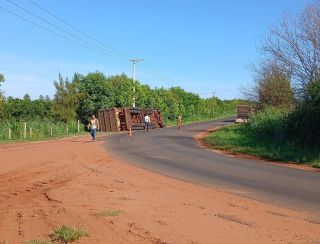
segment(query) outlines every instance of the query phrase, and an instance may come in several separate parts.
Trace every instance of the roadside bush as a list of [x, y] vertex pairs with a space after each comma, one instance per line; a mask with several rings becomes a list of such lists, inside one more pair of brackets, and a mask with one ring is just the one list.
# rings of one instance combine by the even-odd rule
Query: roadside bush
[[272, 108], [268, 108], [252, 115], [249, 123], [244, 125], [246, 133], [257, 139], [260, 139], [274, 141], [283, 141], [286, 143], [292, 143], [302, 147], [319, 148], [320, 142], [320, 106], [313, 106], [304, 104], [291, 111], [286, 111]]
[[313, 106], [303, 105], [298, 108], [294, 111], [288, 115], [287, 124], [288, 122], [286, 133], [289, 138], [299, 144], [312, 147], [320, 147], [320, 106]]
[[272, 108], [268, 108], [264, 110], [252, 115], [248, 124], [244, 125], [246, 129], [246, 133], [247, 133], [256, 138], [261, 138], [273, 140], [282, 140], [285, 138], [286, 126], [286, 121], [287, 113], [277, 109]]

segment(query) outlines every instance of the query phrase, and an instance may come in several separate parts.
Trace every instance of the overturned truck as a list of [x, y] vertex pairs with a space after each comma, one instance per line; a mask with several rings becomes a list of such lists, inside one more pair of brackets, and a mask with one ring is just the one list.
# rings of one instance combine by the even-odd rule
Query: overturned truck
[[132, 129], [133, 130], [144, 130], [144, 117], [147, 113], [149, 115], [151, 122], [150, 120], [149, 128], [151, 129], [164, 127], [163, 118], [160, 111], [152, 109], [147, 108], [145, 109], [133, 107], [128, 107], [124, 108], [111, 108], [100, 110], [98, 111], [98, 115], [100, 123], [100, 127], [101, 131], [124, 131]]

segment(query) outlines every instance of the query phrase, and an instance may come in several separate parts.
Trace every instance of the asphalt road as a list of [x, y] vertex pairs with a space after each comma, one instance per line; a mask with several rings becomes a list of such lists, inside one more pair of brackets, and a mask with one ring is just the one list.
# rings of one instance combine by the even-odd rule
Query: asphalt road
[[201, 132], [211, 129], [217, 126], [224, 125], [230, 123], [226, 121], [212, 121], [186, 125], [180, 131], [175, 127], [151, 130], [147, 133], [143, 132], [135, 132], [130, 139], [127, 134], [118, 134], [105, 138], [105, 146], [108, 152], [115, 157], [130, 164], [168, 176], [194, 183], [217, 188], [228, 191], [251, 198], [287, 207], [320, 213], [320, 172], [312, 172], [285, 167], [259, 161], [235, 158], [223, 155], [201, 148], [194, 139], [194, 136]]

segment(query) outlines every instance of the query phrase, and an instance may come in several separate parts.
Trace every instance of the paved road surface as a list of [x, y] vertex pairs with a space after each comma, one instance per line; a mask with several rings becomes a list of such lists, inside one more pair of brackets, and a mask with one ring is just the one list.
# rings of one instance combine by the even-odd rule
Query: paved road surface
[[251, 160], [233, 158], [212, 152], [201, 148], [196, 142], [193, 137], [197, 134], [220, 125], [231, 123], [226, 121], [210, 121], [184, 126], [180, 131], [175, 127], [152, 130], [149, 133], [139, 132], [134, 133], [133, 137], [129, 138], [127, 134], [120, 134], [111, 136], [106, 138], [106, 149], [115, 157], [131, 164], [172, 177], [207, 186], [212, 186], [221, 189], [234, 192], [247, 197], [294, 208], [320, 212], [320, 172], [311, 172], [279, 166], [268, 163]]

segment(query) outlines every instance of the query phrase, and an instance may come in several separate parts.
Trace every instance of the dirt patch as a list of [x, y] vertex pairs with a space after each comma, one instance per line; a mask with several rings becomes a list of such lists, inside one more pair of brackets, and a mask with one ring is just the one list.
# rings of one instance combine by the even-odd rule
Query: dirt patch
[[[319, 215], [295, 211], [255, 201], [231, 194], [158, 175], [112, 159], [104, 150], [102, 141], [92, 142], [87, 138], [80, 137], [39, 143], [12, 145], [0, 145], [0, 243], [18, 243], [39, 238], [46, 239], [55, 227], [65, 224], [83, 229], [89, 233], [89, 237], [83, 238], [79, 243], [223, 243], [320, 243]], [[102, 217], [96, 214], [103, 211], [110, 211], [121, 210], [121, 214]]]
[[237, 158], [253, 160], [263, 163], [268, 163], [278, 165], [280, 166], [293, 168], [308, 171], [319, 172], [320, 174], [320, 169], [318, 168], [314, 168], [310, 166], [306, 165], [300, 165], [293, 162], [281, 162], [270, 160], [260, 157], [252, 155], [234, 152], [216, 148], [212, 145], [209, 144], [204, 141], [204, 138], [211, 133], [216, 131], [223, 127], [224, 126], [218, 126], [213, 129], [203, 132], [200, 133], [195, 136], [194, 137], [198, 144], [203, 148], [210, 151], [227, 156]]

